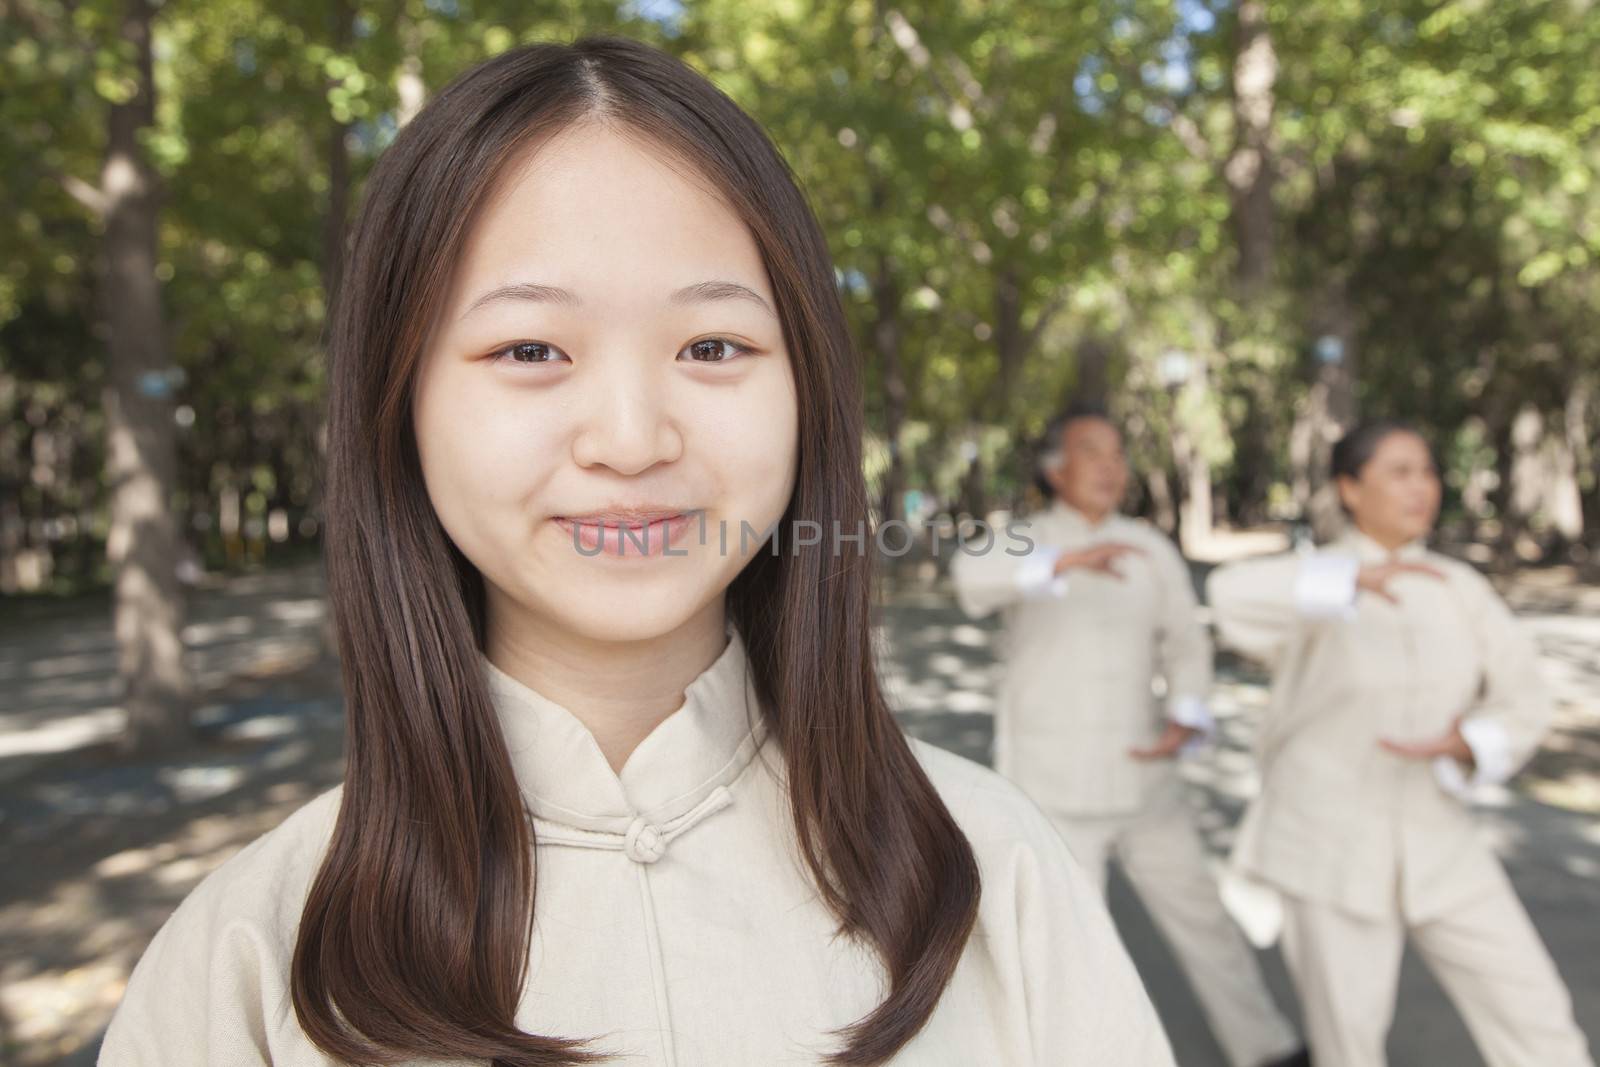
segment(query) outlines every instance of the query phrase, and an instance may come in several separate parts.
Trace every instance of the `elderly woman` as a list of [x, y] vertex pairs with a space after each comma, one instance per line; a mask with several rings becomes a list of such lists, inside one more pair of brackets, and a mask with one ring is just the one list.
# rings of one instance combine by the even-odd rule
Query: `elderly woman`
[[1285, 954], [1302, 1001], [1316, 1067], [1383, 1067], [1403, 944], [1409, 938], [1457, 1006], [1490, 1067], [1588, 1067], [1592, 1062], [1564, 984], [1497, 859], [1477, 834], [1464, 802], [1470, 783], [1503, 782], [1529, 758], [1547, 728], [1551, 705], [1541, 686], [1534, 645], [1486, 580], [1469, 566], [1430, 551], [1424, 544], [1438, 514], [1441, 481], [1426, 441], [1404, 424], [1385, 421], [1353, 430], [1333, 451], [1333, 475], [1353, 528], [1322, 551], [1245, 561], [1217, 569], [1207, 585], [1221, 641], [1268, 664], [1273, 676], [1271, 708], [1257, 745], [1264, 775], [1261, 794], [1247, 814], [1232, 858], [1237, 872], [1276, 891], [1283, 903]]

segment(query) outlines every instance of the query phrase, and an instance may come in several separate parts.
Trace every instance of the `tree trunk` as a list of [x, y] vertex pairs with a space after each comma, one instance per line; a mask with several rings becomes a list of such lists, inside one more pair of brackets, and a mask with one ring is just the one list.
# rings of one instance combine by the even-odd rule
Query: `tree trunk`
[[[1273, 146], [1275, 94], [1278, 65], [1265, 0], [1240, 0], [1237, 10], [1232, 47], [1232, 92], [1233, 144], [1221, 170], [1229, 194], [1230, 218], [1237, 254], [1232, 282], [1235, 299], [1246, 312], [1258, 312], [1271, 295], [1276, 249], [1274, 190], [1276, 174]], [[1186, 549], [1192, 552], [1213, 529], [1211, 470], [1202, 449], [1190, 446], [1178, 459], [1179, 477], [1186, 483], [1179, 525]], [[1213, 402], [1204, 395], [1209, 386], [1206, 363], [1198, 359], [1198, 373], [1188, 387], [1200, 391], [1191, 410]], [[1223, 331], [1217, 342], [1225, 354], [1235, 340]]]
[[397, 128], [402, 129], [420, 112], [426, 100], [426, 86], [423, 76], [423, 66], [421, 58], [421, 36], [419, 23], [403, 13], [399, 21], [398, 34], [403, 53], [396, 80], [398, 104], [396, 111]]
[[[326, 308], [332, 310], [342, 280], [351, 185], [349, 143], [350, 124], [330, 117], [328, 169], [329, 179], [329, 201], [323, 229], [323, 279]], [[333, 21], [333, 49], [339, 52], [348, 51], [353, 31], [353, 22], [348, 0], [337, 0], [330, 7], [330, 16]]]
[[1235, 508], [1230, 520], [1237, 526], [1254, 526], [1265, 520], [1267, 513], [1266, 504], [1271, 481], [1271, 468], [1268, 443], [1269, 431], [1268, 419], [1263, 410], [1264, 399], [1254, 385], [1244, 391], [1245, 413], [1241, 424], [1234, 433], [1234, 466]]
[[1323, 543], [1337, 535], [1343, 528], [1345, 520], [1329, 470], [1333, 446], [1341, 436], [1355, 425], [1358, 416], [1355, 386], [1357, 369], [1356, 322], [1342, 278], [1329, 285], [1321, 317], [1321, 330], [1314, 351], [1314, 378], [1302, 416], [1308, 420], [1304, 458], [1308, 464], [1302, 484], [1307, 488], [1307, 497], [1297, 500], [1304, 516], [1308, 514], [1315, 538]]
[[1265, 286], [1272, 276], [1275, 251], [1273, 190], [1275, 173], [1271, 142], [1278, 63], [1268, 25], [1266, 0], [1244, 0], [1239, 4], [1235, 31], [1232, 78], [1234, 130], [1234, 144], [1223, 170], [1230, 195], [1231, 217], [1237, 248], [1236, 279], [1243, 293], [1251, 296]]
[[1209, 377], [1204, 357], [1195, 357], [1192, 376], [1184, 388], [1192, 397], [1187, 404], [1175, 404], [1172, 444], [1174, 460], [1181, 483], [1181, 498], [1178, 508], [1176, 533], [1185, 552], [1191, 556], [1199, 552], [1213, 528], [1211, 466], [1201, 445], [1188, 430], [1183, 413], [1186, 407], [1189, 412], [1201, 411], [1209, 401]]
[[138, 140], [140, 129], [154, 123], [154, 90], [152, 48], [153, 12], [147, 0], [126, 0], [120, 35], [137, 56], [137, 91], [131, 99], [110, 109], [108, 151], [101, 181], [105, 202], [105, 263], [102, 301], [108, 324], [109, 382], [104, 394], [111, 514], [108, 555], [115, 571], [114, 622], [128, 725], [121, 744], [125, 751], [149, 751], [178, 745], [189, 736], [188, 705], [190, 682], [183, 660], [181, 633], [184, 602], [178, 577], [179, 531], [170, 507], [176, 478], [175, 423], [159, 285], [156, 272], [160, 190], [157, 177], [145, 160]]
[[993, 299], [994, 339], [998, 363], [996, 376], [987, 407], [989, 418], [996, 422], [1006, 421], [1010, 414], [1010, 402], [1027, 348], [1022, 322], [1022, 288], [1015, 269], [1008, 265], [998, 269], [995, 274]]
[[975, 449], [971, 449], [968, 461], [968, 465], [961, 482], [959, 511], [964, 511], [977, 520], [985, 520], [990, 509], [990, 501], [987, 482], [980, 456]]
[[1547, 424], [1543, 413], [1532, 402], [1523, 402], [1511, 422], [1507, 437], [1508, 455], [1506, 504], [1499, 548], [1502, 561], [1510, 563], [1516, 558], [1518, 541], [1531, 531], [1534, 519], [1548, 495], [1548, 466], [1544, 452]]
[[[349, 138], [350, 126], [330, 116], [328, 169], [329, 175], [329, 198], [323, 236], [323, 281], [329, 325], [343, 283], [351, 190]], [[422, 108], [423, 96], [420, 59], [416, 55], [418, 33], [414, 22], [402, 14], [401, 38], [404, 51], [398, 81], [397, 123], [402, 128]], [[318, 412], [315, 435], [318, 476], [314, 478], [308, 509], [317, 517], [320, 537], [323, 477], [320, 472], [325, 468], [326, 410], [324, 405]], [[335, 49], [348, 50], [353, 35], [354, 19], [349, 0], [338, 0], [331, 5], [332, 35]], [[337, 646], [331, 611], [325, 620], [321, 635], [325, 651], [332, 652]]]
[[1166, 468], [1157, 464], [1144, 473], [1144, 481], [1150, 500], [1152, 522], [1170, 538], [1176, 540], [1180, 533], [1180, 516]]
[[905, 461], [899, 441], [907, 410], [907, 390], [901, 356], [903, 329], [900, 314], [901, 297], [898, 283], [887, 256], [880, 253], [872, 285], [875, 315], [872, 330], [874, 353], [880, 368], [884, 393], [884, 433], [889, 455], [889, 464], [881, 487], [880, 520], [885, 523], [904, 518]]
[[1078, 345], [1076, 356], [1075, 380], [1068, 400], [1095, 407], [1104, 407], [1107, 403], [1110, 391], [1109, 381], [1110, 347], [1106, 341], [1097, 337], [1088, 337]]
[[1548, 506], [1553, 527], [1565, 546], [1581, 543], [1585, 534], [1584, 500], [1578, 474], [1587, 461], [1587, 409], [1589, 394], [1588, 381], [1579, 380], [1570, 384], [1563, 416], [1562, 432], [1554, 436], [1552, 441], [1553, 477]]
[[1201, 550], [1213, 527], [1213, 491], [1210, 464], [1201, 450], [1191, 445], [1188, 449], [1183, 471], [1185, 483], [1182, 515], [1180, 521], [1183, 549], [1192, 556]]

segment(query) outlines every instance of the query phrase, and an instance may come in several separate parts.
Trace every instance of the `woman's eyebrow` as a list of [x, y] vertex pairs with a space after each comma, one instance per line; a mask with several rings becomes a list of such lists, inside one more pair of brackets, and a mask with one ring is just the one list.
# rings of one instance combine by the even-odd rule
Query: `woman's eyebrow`
[[729, 281], [705, 281], [676, 290], [669, 298], [669, 302], [676, 304], [734, 299], [752, 301], [772, 315], [776, 315], [769, 303], [759, 294], [747, 286]]
[[461, 318], [466, 317], [481, 307], [495, 302], [510, 301], [556, 303], [574, 307], [581, 306], [582, 300], [570, 290], [552, 286], [524, 282], [499, 286], [482, 294], [463, 312]]
[[[462, 314], [464, 318], [485, 305], [503, 301], [514, 301], [561, 304], [572, 307], [582, 306], [583, 300], [571, 290], [529, 282], [521, 282], [496, 287], [476, 298]], [[699, 302], [726, 300], [748, 300], [776, 317], [776, 313], [766, 299], [749, 287], [731, 281], [714, 280], [696, 283], [676, 290], [669, 295], [669, 303], [680, 305]]]

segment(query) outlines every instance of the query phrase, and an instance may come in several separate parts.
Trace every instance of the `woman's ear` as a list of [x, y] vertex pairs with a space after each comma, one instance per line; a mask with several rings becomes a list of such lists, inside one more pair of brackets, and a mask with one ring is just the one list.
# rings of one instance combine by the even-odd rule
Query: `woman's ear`
[[1336, 490], [1339, 496], [1340, 502], [1345, 511], [1353, 514], [1359, 503], [1361, 492], [1360, 482], [1356, 479], [1342, 474], [1335, 478]]

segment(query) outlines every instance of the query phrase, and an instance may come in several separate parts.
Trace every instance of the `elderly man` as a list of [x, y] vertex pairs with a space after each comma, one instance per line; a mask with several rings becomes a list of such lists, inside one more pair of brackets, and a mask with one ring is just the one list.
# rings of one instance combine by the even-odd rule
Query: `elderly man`
[[1203, 846], [1185, 805], [1173, 758], [1212, 731], [1206, 700], [1212, 679], [1212, 647], [1196, 612], [1195, 591], [1187, 566], [1171, 542], [1148, 525], [1118, 513], [1130, 477], [1118, 428], [1098, 409], [1073, 409], [1051, 421], [1037, 472], [1052, 505], [1014, 530], [1033, 544], [1003, 537], [963, 544], [951, 567], [960, 606], [972, 618], [1004, 610], [1006, 670], [997, 709], [995, 767], [1031, 794], [1103, 890], [1108, 857], [1115, 856], [1181, 964], [1230, 1063], [1237, 1067], [1307, 1063], [1303, 1046], [1266, 988], [1252, 951], [1223, 908]]

